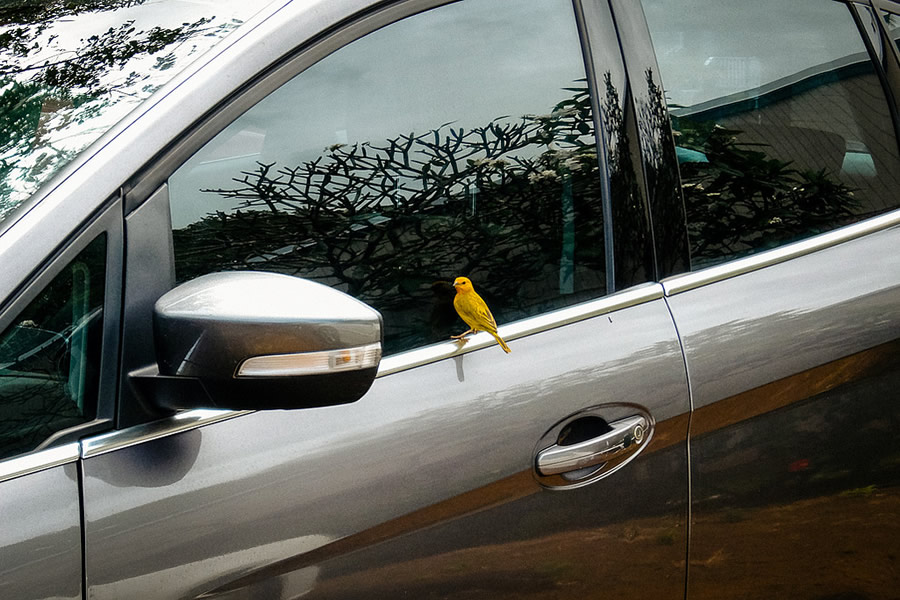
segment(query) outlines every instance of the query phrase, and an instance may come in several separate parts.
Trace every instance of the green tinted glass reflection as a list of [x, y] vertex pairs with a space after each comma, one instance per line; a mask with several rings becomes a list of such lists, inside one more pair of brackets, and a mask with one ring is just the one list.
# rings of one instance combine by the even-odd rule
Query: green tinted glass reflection
[[55, 432], [91, 420], [95, 415], [99, 370], [105, 276], [106, 236], [102, 235], [96, 239], [41, 292], [0, 336], [0, 459], [33, 449]]

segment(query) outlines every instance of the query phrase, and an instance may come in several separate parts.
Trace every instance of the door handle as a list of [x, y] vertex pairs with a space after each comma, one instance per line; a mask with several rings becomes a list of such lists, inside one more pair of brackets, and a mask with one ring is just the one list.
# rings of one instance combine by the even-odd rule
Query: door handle
[[632, 454], [644, 441], [649, 423], [647, 417], [636, 415], [608, 423], [610, 430], [599, 436], [575, 444], [567, 445], [555, 444], [539, 452], [536, 458], [536, 468], [539, 475], [546, 476], [562, 474], [599, 465], [625, 454]]

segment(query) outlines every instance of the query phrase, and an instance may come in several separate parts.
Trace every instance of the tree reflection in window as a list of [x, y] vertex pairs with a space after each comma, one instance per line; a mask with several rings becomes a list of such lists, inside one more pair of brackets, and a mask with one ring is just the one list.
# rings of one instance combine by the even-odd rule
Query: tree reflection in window
[[725, 128], [715, 123], [676, 119], [681, 149], [701, 153], [704, 160], [684, 162], [681, 171], [694, 268], [772, 248], [855, 221], [861, 205], [851, 189], [825, 168], [817, 170], [795, 168], [792, 162], [779, 160], [768, 155], [765, 145], [741, 143], [741, 131]]
[[458, 328], [449, 281], [459, 274], [471, 277], [501, 323], [601, 295], [605, 292], [605, 267], [600, 182], [590, 98], [583, 80], [545, 115], [530, 115], [517, 119], [500, 117], [482, 126], [465, 130], [448, 124], [424, 133], [397, 136], [382, 142], [331, 146], [319, 157], [298, 165], [262, 164], [235, 177], [233, 187], [204, 191], [228, 202], [224, 208], [174, 232], [177, 278], [182, 281], [213, 270], [253, 269], [283, 272], [313, 279], [338, 288], [378, 308], [385, 316], [387, 353], [446, 338]]
[[[891, 111], [873, 61], [851, 11], [843, 3], [797, 0], [787, 12], [778, 0], [741, 1], [728, 0], [703, 7], [705, 17], [701, 22], [691, 16], [701, 3], [696, 0], [679, 0], [666, 3], [645, 3], [647, 22], [654, 41], [671, 114], [690, 239], [692, 269], [701, 268], [790, 243], [898, 208], [897, 189], [900, 184], [900, 158]], [[744, 25], [737, 29], [727, 25], [736, 21]]]

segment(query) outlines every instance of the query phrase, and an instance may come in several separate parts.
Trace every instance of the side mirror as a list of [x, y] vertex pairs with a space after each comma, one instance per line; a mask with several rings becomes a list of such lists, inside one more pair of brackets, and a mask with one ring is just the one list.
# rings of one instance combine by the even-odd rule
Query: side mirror
[[244, 410], [305, 408], [350, 403], [362, 397], [374, 381], [382, 351], [382, 318], [375, 309], [341, 292], [315, 282], [280, 274], [257, 272], [226, 272], [202, 276], [179, 286], [162, 296], [154, 306], [154, 341], [159, 372], [134, 374], [153, 404], [165, 409], [218, 408]]

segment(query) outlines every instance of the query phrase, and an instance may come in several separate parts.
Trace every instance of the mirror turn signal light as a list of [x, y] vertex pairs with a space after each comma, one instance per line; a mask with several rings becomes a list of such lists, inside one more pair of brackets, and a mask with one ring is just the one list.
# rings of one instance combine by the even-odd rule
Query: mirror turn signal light
[[351, 348], [311, 352], [260, 356], [247, 359], [238, 368], [236, 377], [260, 377], [317, 375], [367, 369], [377, 367], [382, 354], [382, 348], [380, 342], [367, 345]]

